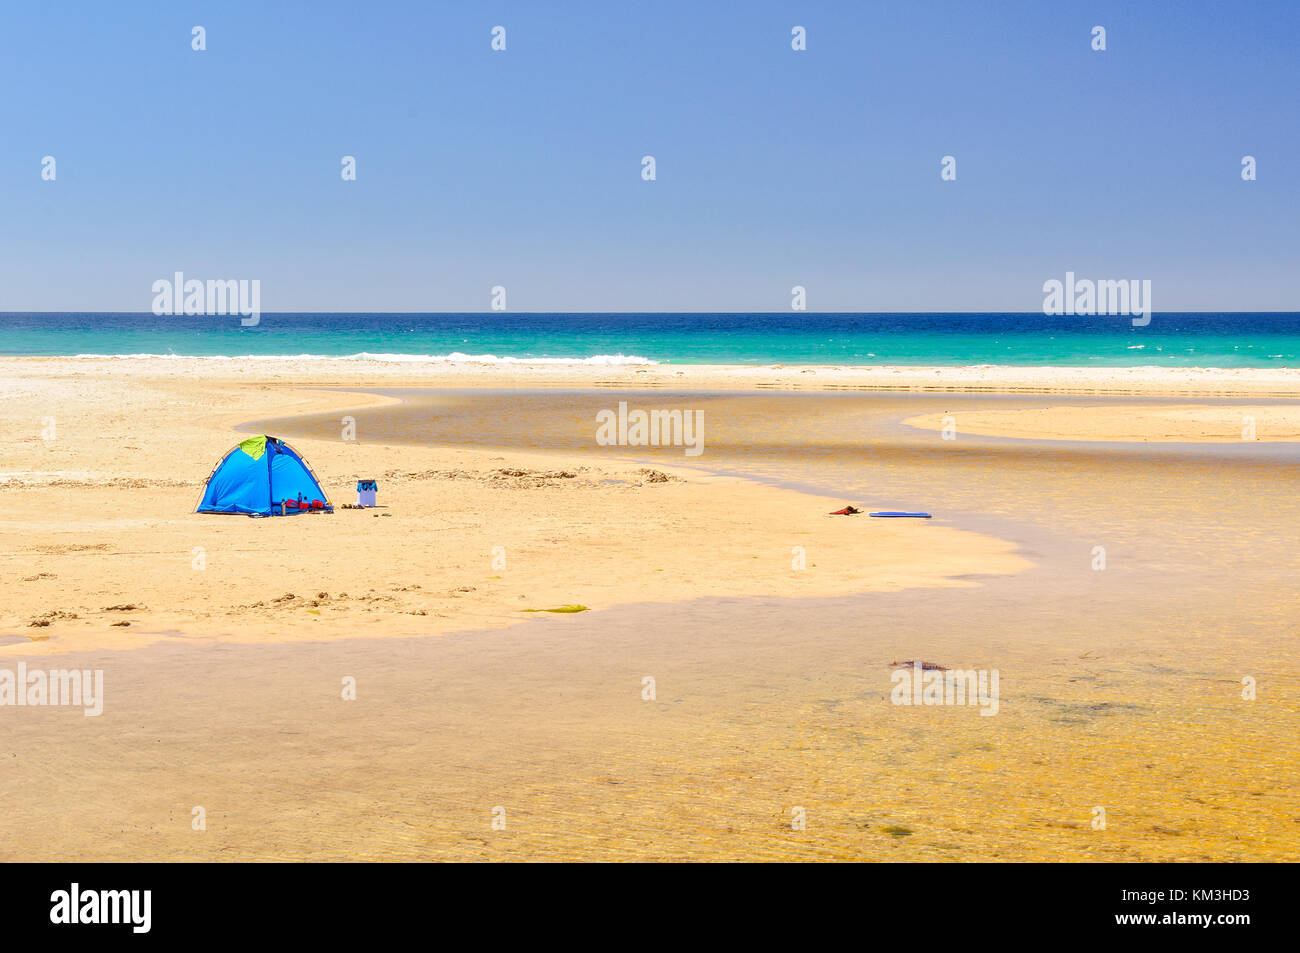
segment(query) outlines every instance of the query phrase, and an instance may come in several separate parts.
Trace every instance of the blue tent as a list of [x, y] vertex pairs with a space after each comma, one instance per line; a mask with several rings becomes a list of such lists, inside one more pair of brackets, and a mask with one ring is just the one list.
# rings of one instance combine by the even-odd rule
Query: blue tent
[[[306, 511], [313, 501], [320, 501], [331, 511], [327, 497], [309, 466], [291, 447], [273, 436], [254, 436], [240, 443], [225, 455], [209, 476], [203, 497], [197, 509], [198, 513], [233, 513], [254, 516], [267, 516]], [[304, 501], [308, 507], [298, 507]]]

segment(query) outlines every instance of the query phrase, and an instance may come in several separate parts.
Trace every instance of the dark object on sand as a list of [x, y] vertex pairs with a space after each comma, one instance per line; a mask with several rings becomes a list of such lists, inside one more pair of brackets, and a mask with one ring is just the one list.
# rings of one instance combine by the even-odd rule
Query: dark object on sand
[[850, 505], [838, 510], [827, 515], [853, 515], [861, 513], [862, 511]]
[[891, 667], [911, 667], [918, 664], [923, 671], [937, 670], [938, 671], [947, 671], [947, 667], [941, 665], [936, 663], [908, 659], [901, 662], [891, 662]]

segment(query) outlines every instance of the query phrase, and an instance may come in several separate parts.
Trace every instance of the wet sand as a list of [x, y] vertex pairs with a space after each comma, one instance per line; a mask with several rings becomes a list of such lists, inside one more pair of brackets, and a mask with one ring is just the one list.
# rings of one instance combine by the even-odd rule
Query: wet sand
[[[34, 643], [0, 645], [0, 667], [29, 663], [105, 669], [106, 713], [95, 719], [69, 709], [2, 709], [10, 758], [0, 786], [11, 809], [1, 829], [6, 859], [448, 859], [1300, 860], [1300, 651], [1297, 647], [1295, 446], [1277, 443], [1127, 444], [960, 435], [954, 440], [903, 423], [918, 416], [1043, 410], [1060, 397], [603, 391], [303, 393], [278, 385], [268, 396], [328, 402], [329, 412], [275, 421], [276, 432], [321, 454], [373, 469], [380, 454], [505, 455], [501, 468], [543, 459], [631, 474], [647, 468], [680, 474], [681, 484], [504, 491], [556, 512], [551, 573], [572, 583], [592, 551], [612, 565], [637, 558], [623, 538], [636, 521], [587, 538], [574, 535], [602, 492], [625, 494], [599, 516], [630, 509], [666, 537], [684, 529], [661, 521], [699, 504], [705, 531], [680, 550], [690, 570], [651, 598], [494, 629], [482, 619], [436, 637], [403, 631], [383, 610], [372, 627], [405, 637], [376, 637], [337, 621], [318, 639], [239, 638], [191, 620], [118, 649], [92, 625], [52, 657]], [[826, 533], [877, 532], [880, 521], [819, 516], [805, 528], [770, 521], [791, 499], [933, 510], [936, 521], [892, 525], [898, 543], [958, 533], [954, 558], [976, 557], [957, 577], [873, 587], [880, 570], [852, 581], [841, 563], [866, 556]], [[592, 413], [624, 401], [704, 410], [707, 451], [689, 461], [679, 448], [595, 448]], [[905, 658], [1001, 672], [1001, 701], [995, 718], [970, 707], [902, 707], [889, 703], [891, 663]], [[802, 543], [817, 568], [842, 572], [829, 590], [800, 592], [736, 566], [746, 554], [722, 545], [748, 523], [781, 560]], [[1, 518], [7, 570], [48, 571], [77, 554], [35, 553], [51, 530], [15, 520], [10, 502]], [[148, 481], [151, 464], [112, 455], [91, 465], [76, 456], [62, 463]], [[424, 503], [424, 494], [475, 481], [391, 478], [406, 508]], [[93, 486], [96, 476], [71, 476], [77, 493], [145, 494], [167, 507], [172, 487]], [[103, 514], [68, 513], [59, 535], [114, 534]], [[29, 475], [16, 491], [46, 495], [17, 505], [47, 506], [62, 490]], [[355, 415], [359, 445], [336, 448], [339, 414]], [[698, 492], [664, 507], [645, 494], [665, 489]], [[356, 701], [339, 698], [344, 676], [357, 678]], [[739, 513], [709, 539], [715, 512]], [[207, 830], [191, 830], [193, 807], [206, 808]], [[228, 428], [238, 407], [210, 408]], [[1258, 698], [1242, 699], [1245, 676], [1257, 680]], [[567, 563], [556, 554], [580, 546], [589, 554]], [[49, 626], [71, 640], [73, 622]], [[446, 574], [422, 563], [416, 576]], [[452, 514], [472, 500], [448, 498]]]
[[1300, 404], [1285, 402], [1261, 404], [1236, 401], [1188, 406], [1164, 403], [1128, 404], [1118, 401], [1099, 406], [1059, 406], [985, 410], [977, 413], [924, 415], [902, 421], [909, 426], [941, 432], [946, 428], [955, 436], [960, 433], [1044, 440], [1066, 439], [1111, 442], [1207, 443], [1300, 441]]
[[[52, 709], [21, 719], [8, 734], [6, 858], [445, 859], [1295, 860], [1297, 854], [1293, 675], [1274, 675], [1269, 650], [1219, 648], [1196, 660], [1144, 631], [1096, 631], [1087, 617], [1045, 631], [1018, 612], [1019, 595], [995, 583], [978, 604], [883, 594], [873, 600], [713, 600], [612, 610], [599, 616], [547, 621], [545, 631], [498, 630], [442, 637], [294, 645], [166, 644], [131, 653], [65, 657], [65, 662], [105, 667], [111, 707], [100, 719]], [[987, 719], [966, 708], [900, 708], [888, 703], [888, 664], [900, 645], [943, 661], [998, 665], [1003, 673], [1001, 712]], [[1237, 670], [1261, 671], [1261, 699], [1251, 707], [1237, 699]], [[357, 701], [339, 700], [344, 675], [357, 678]], [[206, 810], [207, 830], [190, 830], [195, 806]], [[642, 700], [644, 677], [656, 678], [656, 701]], [[1107, 830], [1090, 827], [1097, 806], [1107, 808]], [[806, 810], [807, 830], [790, 828], [795, 807]], [[506, 830], [492, 830], [494, 808], [505, 808]]]

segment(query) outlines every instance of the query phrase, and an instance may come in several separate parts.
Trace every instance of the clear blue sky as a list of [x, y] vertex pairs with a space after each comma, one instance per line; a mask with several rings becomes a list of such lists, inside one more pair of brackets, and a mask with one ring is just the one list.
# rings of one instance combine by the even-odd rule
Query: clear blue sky
[[[1151, 278], [1156, 310], [1300, 310], [1300, 2], [1032, 2], [462, 3], [258, 2], [6, 3], [0, 15], [0, 310], [150, 310], [152, 281], [182, 269], [189, 278], [260, 278], [263, 311], [486, 311], [492, 285], [506, 286], [510, 311], [787, 311], [793, 284], [807, 287], [809, 310], [1038, 310], [1048, 277]], [[1240, 180], [1244, 154], [1258, 158], [1258, 182]], [[957, 157], [957, 181], [940, 181], [940, 158]], [[341, 156], [357, 157], [357, 181], [341, 181]], [[1107, 27], [1107, 52], [1090, 50], [1093, 25]], [[642, 155], [656, 156], [658, 181], [641, 180]], [[790, 50], [792, 26], [807, 27], [807, 51]], [[492, 53], [490, 30], [505, 25], [508, 50]], [[41, 158], [56, 157], [57, 181], [41, 181]], [[191, 51], [192, 26], [205, 26], [207, 51]]]

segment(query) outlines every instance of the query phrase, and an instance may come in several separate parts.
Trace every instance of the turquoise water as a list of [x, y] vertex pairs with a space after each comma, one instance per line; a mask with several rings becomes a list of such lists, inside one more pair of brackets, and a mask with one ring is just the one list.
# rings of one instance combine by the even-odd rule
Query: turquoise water
[[1300, 367], [1300, 313], [1156, 313], [1146, 327], [1134, 327], [1128, 317], [1045, 316], [1039, 313], [821, 314], [794, 312], [773, 314], [264, 314], [255, 327], [243, 327], [238, 316], [163, 316], [111, 313], [0, 313], [0, 355], [135, 355], [369, 358], [418, 362], [458, 360], [641, 363], [978, 365]]

